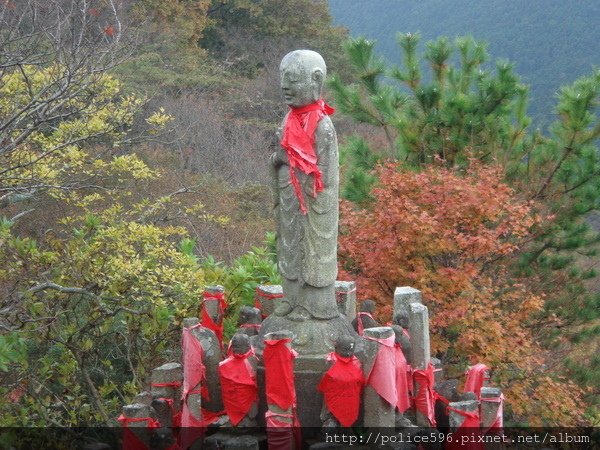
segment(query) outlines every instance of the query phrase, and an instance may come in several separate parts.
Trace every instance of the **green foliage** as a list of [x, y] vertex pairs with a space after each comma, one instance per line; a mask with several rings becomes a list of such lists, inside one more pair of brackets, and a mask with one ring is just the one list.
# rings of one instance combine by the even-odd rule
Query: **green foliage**
[[208, 284], [219, 284], [224, 286], [227, 300], [229, 306], [225, 320], [225, 337], [230, 338], [237, 329], [237, 320], [240, 306], [254, 306], [255, 289], [260, 284], [280, 284], [281, 280], [277, 268], [275, 252], [275, 237], [274, 233], [267, 233], [264, 247], [254, 247], [248, 252], [235, 260], [228, 266], [217, 262], [211, 257], [205, 259], [201, 265]]
[[378, 159], [377, 155], [373, 153], [364, 140], [356, 137], [352, 137], [340, 148], [341, 156], [341, 162], [349, 168], [344, 178], [345, 182], [342, 188], [342, 194], [344, 198], [356, 203], [363, 203], [369, 201], [371, 188], [377, 179], [371, 172], [377, 163]]
[[[520, 108], [526, 95], [526, 88], [519, 83], [509, 63], [498, 62], [494, 71], [487, 69], [484, 65], [488, 58], [484, 45], [469, 38], [458, 38], [452, 46], [446, 37], [427, 44], [426, 58], [432, 71], [431, 81], [425, 82], [421, 73], [420, 62], [416, 52], [419, 35], [399, 34], [398, 41], [404, 52], [403, 66], [386, 69], [380, 58], [373, 54], [373, 43], [362, 38], [349, 41], [346, 48], [356, 76], [359, 82], [347, 87], [336, 77], [330, 83], [340, 110], [358, 121], [379, 127], [386, 135], [387, 149], [379, 149], [380, 153], [395, 157], [410, 164], [425, 164], [440, 158], [450, 165], [464, 166], [468, 155], [488, 162], [495, 158], [501, 161], [511, 158], [514, 153], [522, 154], [527, 142], [521, 138], [522, 131], [529, 125], [529, 119], [521, 114]], [[459, 57], [459, 64], [452, 63], [456, 51]], [[401, 84], [389, 83], [384, 74]]]
[[[73, 229], [69, 235], [50, 237], [42, 242], [20, 238], [9, 232], [4, 232], [4, 243], [0, 258], [5, 271], [1, 281], [14, 283], [21, 312], [10, 318], [11, 326], [19, 332], [4, 337], [9, 345], [4, 350], [2, 362], [10, 361], [11, 378], [26, 390], [19, 402], [12, 404], [3, 398], [2, 405], [4, 425], [31, 425], [49, 423], [68, 425], [79, 424], [107, 423], [116, 416], [123, 398], [127, 398], [166, 352], [172, 351], [172, 342], [177, 342], [181, 320], [196, 311], [198, 294], [204, 285], [204, 275], [194, 257], [178, 250], [176, 244], [185, 231], [172, 227], [159, 227], [130, 220], [118, 205], [94, 216], [85, 215], [64, 220]], [[24, 352], [22, 340], [28, 343]]]

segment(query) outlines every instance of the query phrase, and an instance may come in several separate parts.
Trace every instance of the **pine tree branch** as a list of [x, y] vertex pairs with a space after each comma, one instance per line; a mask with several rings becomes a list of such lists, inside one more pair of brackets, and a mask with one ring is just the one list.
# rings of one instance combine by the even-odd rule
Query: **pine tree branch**
[[574, 131], [569, 143], [565, 148], [563, 155], [554, 168], [539, 190], [530, 200], [538, 199], [551, 183], [559, 169], [563, 166], [562, 165], [568, 157], [574, 150], [573, 146], [577, 135], [577, 131]]

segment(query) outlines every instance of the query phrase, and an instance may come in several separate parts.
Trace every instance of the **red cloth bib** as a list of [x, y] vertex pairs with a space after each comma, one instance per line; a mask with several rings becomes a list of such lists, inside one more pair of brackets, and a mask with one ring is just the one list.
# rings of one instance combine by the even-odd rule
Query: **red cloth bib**
[[226, 413], [229, 417], [232, 425], [236, 426], [248, 412], [252, 406], [258, 399], [258, 392], [255, 371], [248, 359], [254, 354], [250, 349], [245, 355], [237, 355], [233, 354], [223, 361], [219, 363], [219, 371], [222, 393], [222, 397]]
[[124, 429], [123, 434], [122, 448], [126, 450], [148, 450], [149, 448], [134, 432], [129, 429], [128, 424], [134, 422], [146, 422], [147, 428], [156, 428], [160, 426], [156, 420], [148, 417], [146, 418], [128, 418], [122, 415], [118, 419]]
[[203, 386], [200, 390], [194, 389], [205, 380], [205, 368], [203, 364], [203, 350], [199, 341], [192, 335], [191, 331], [202, 326], [200, 323], [191, 327], [183, 329], [182, 340], [182, 350], [183, 370], [184, 376], [182, 398], [183, 402], [181, 414], [181, 425], [182, 429], [178, 437], [179, 444], [182, 449], [186, 449], [203, 436], [203, 431], [204, 423], [202, 415], [198, 416], [194, 415], [190, 410], [188, 404], [188, 398], [190, 394], [203, 394], [207, 387]]
[[[223, 340], [223, 316], [227, 305], [225, 301], [223, 293], [214, 293], [204, 292], [203, 297], [203, 303], [201, 311], [201, 322], [204, 327], [214, 331], [222, 348]], [[217, 308], [220, 319], [219, 323], [215, 322], [212, 317], [208, 312], [206, 308], [206, 301], [215, 301], [219, 303]]]
[[267, 403], [276, 405], [285, 411], [296, 404], [296, 398], [293, 369], [293, 361], [297, 353], [284, 345], [292, 340], [288, 339], [272, 340], [265, 340], [265, 346], [263, 354], [265, 369], [265, 379]]
[[[450, 450], [458, 449], [475, 450], [485, 450], [485, 445], [481, 442], [477, 442], [482, 433], [479, 431], [480, 423], [479, 412], [468, 412], [447, 406], [447, 410], [455, 412], [466, 418], [461, 425], [452, 435], [453, 439], [445, 444], [444, 448]], [[465, 439], [461, 438], [465, 435]]]
[[434, 369], [431, 363], [429, 364], [426, 370], [413, 370], [413, 378], [414, 382], [419, 384], [419, 390], [414, 397], [415, 409], [428, 418], [428, 419], [432, 427], [436, 425], [434, 409], [434, 399], [435, 397], [433, 389], [434, 381]]
[[413, 389], [409, 386], [410, 368], [399, 344], [395, 344], [396, 377], [397, 401], [396, 407], [401, 414], [411, 407], [410, 397], [410, 393]]
[[314, 134], [319, 122], [324, 116], [333, 114], [335, 110], [328, 105], [320, 98], [314, 103], [298, 108], [290, 108], [283, 130], [281, 145], [286, 152], [288, 159], [290, 174], [290, 179], [299, 203], [300, 210], [303, 215], [307, 213], [306, 205], [299, 181], [295, 171], [298, 170], [313, 177], [313, 189], [312, 196], [314, 197], [324, 189], [321, 172], [318, 166], [318, 160], [314, 146]]
[[394, 346], [394, 337], [393, 335], [388, 338], [382, 339], [366, 338], [380, 343], [378, 352], [373, 366], [367, 378], [367, 383], [385, 400], [391, 405], [396, 406], [397, 402], [396, 375], [396, 358]]
[[480, 363], [469, 368], [466, 373], [466, 379], [464, 387], [462, 392], [474, 392], [479, 400], [480, 397], [480, 392], [484, 382], [487, 378], [485, 376], [485, 372], [491, 369], [484, 364]]
[[361, 398], [362, 388], [365, 382], [361, 368], [360, 361], [354, 356], [347, 358], [339, 356], [332, 352], [328, 355], [328, 359], [335, 362], [324, 375], [318, 386], [318, 390], [323, 393], [325, 402], [328, 409], [343, 427], [349, 427], [358, 419]]

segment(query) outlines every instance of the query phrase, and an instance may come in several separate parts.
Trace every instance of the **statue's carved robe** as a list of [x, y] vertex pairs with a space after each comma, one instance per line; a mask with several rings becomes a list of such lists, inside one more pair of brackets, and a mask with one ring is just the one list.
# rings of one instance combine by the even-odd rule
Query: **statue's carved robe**
[[330, 318], [339, 315], [335, 301], [334, 285], [337, 275], [337, 255], [339, 160], [336, 133], [330, 118], [325, 116], [319, 121], [315, 134], [315, 151], [318, 159], [317, 163], [322, 175], [324, 189], [313, 198], [314, 186], [314, 178], [298, 170], [296, 174], [301, 185], [308, 212], [305, 216], [300, 210], [299, 203], [290, 180], [289, 166], [284, 164], [275, 169], [275, 210], [277, 221], [277, 246], [279, 270], [284, 279], [283, 287], [286, 299], [292, 307], [302, 306], [315, 318]]

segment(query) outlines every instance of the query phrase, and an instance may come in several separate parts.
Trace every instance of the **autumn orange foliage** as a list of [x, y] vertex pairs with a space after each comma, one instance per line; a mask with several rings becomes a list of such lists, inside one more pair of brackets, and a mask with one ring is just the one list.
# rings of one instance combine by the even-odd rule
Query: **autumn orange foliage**
[[389, 163], [376, 169], [379, 185], [372, 190], [373, 202], [366, 208], [359, 209], [351, 202], [341, 201], [340, 277], [356, 281], [361, 298], [373, 298], [379, 305], [380, 320], [391, 319], [393, 292], [396, 286], [412, 286], [422, 291], [424, 302], [429, 308], [432, 353], [442, 358], [449, 375], [457, 376], [470, 364], [482, 361], [495, 369], [494, 381], [502, 384], [513, 420], [531, 424], [575, 424], [579, 418], [577, 407], [579, 392], [572, 383], [553, 377], [550, 370], [540, 371], [545, 365], [545, 352], [535, 340], [535, 316], [544, 306], [543, 294], [534, 292], [528, 279], [517, 279], [512, 275], [511, 264], [520, 249], [533, 239], [536, 228], [545, 218], [536, 213], [533, 205], [518, 198], [513, 190], [503, 182], [501, 168], [472, 161], [464, 173], [433, 165], [418, 173], [405, 170], [397, 163]]

